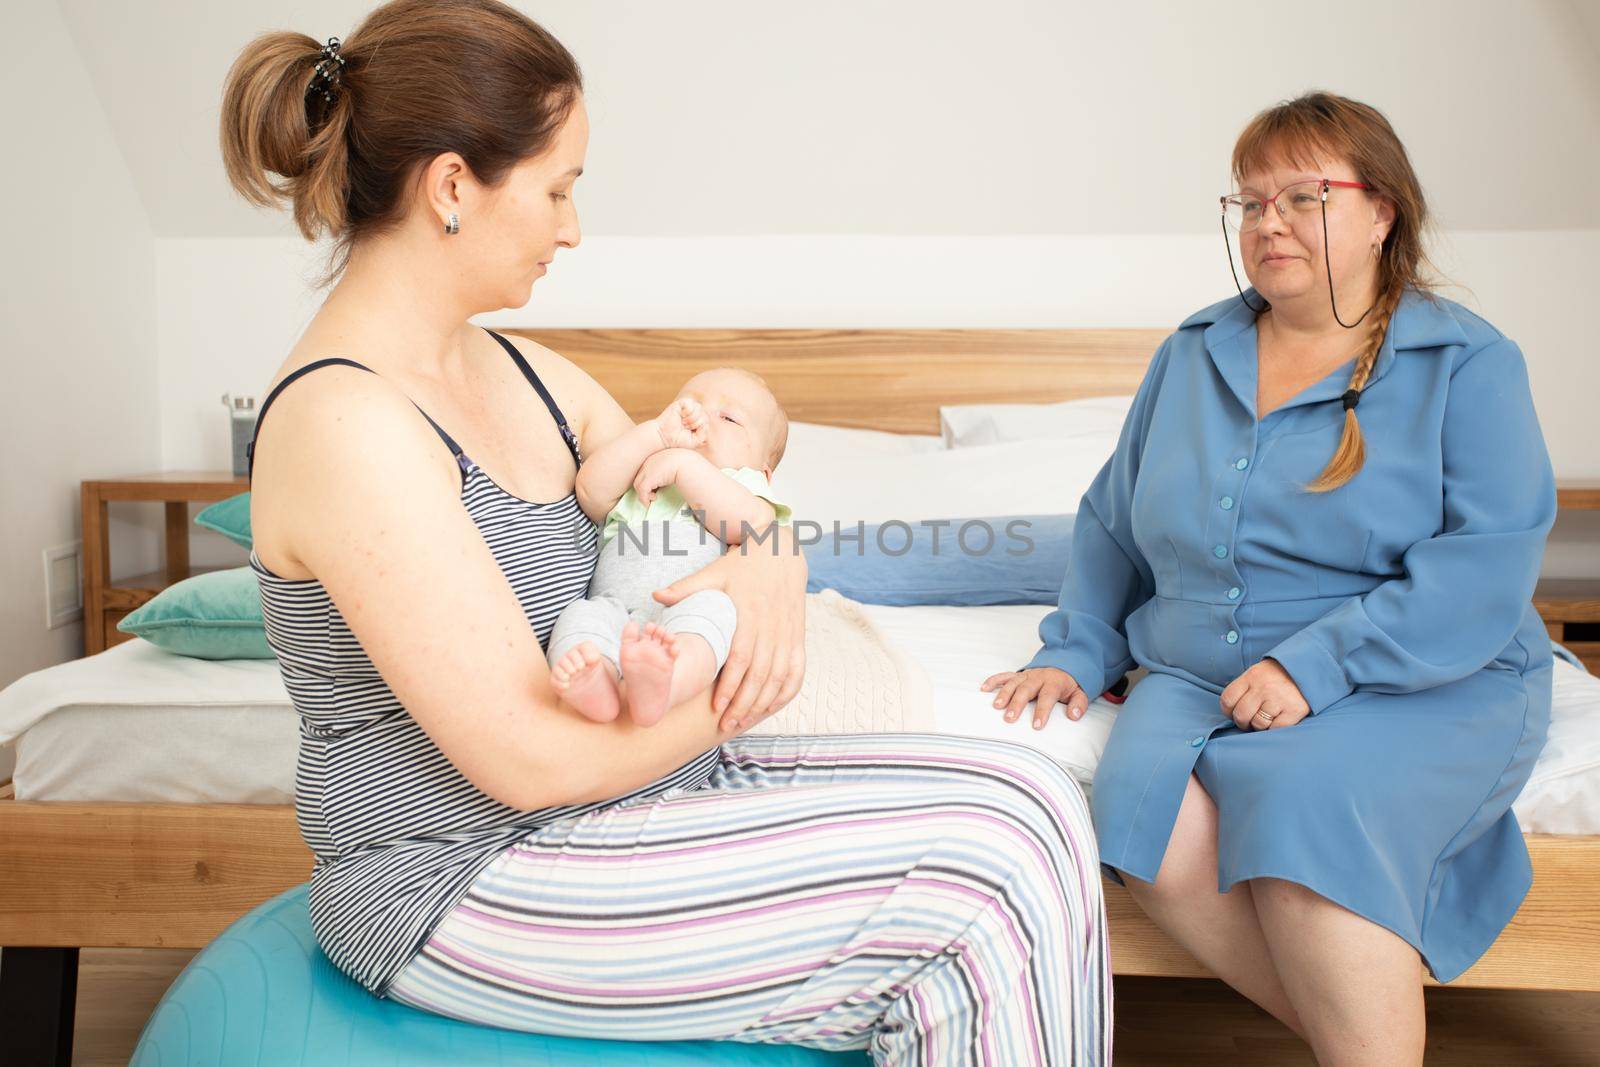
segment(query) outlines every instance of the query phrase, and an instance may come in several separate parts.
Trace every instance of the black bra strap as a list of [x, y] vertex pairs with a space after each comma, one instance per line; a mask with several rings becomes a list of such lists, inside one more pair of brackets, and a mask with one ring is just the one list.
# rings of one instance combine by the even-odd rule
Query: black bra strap
[[457, 460], [465, 471], [465, 461], [464, 452], [457, 442], [418, 405], [412, 400], [414, 406], [430, 424], [441, 438]]
[[[324, 366], [345, 365], [376, 374], [371, 369], [355, 361], [340, 357], [332, 357], [314, 361], [296, 369], [284, 378], [268, 395], [257, 414], [254, 432], [246, 450], [248, 478], [253, 481], [253, 457], [256, 440], [264, 417], [277, 396], [292, 382], [311, 371]], [[412, 400], [413, 404], [439, 435], [455, 457], [459, 465], [464, 466], [462, 450], [448, 433], [441, 427], [422, 409]]]
[[267, 412], [279, 394], [290, 384], [311, 371], [323, 366], [334, 365], [347, 365], [372, 373], [371, 369], [354, 361], [343, 358], [328, 358], [310, 362], [290, 373], [271, 390], [257, 414], [251, 440], [246, 448], [248, 479], [253, 480], [253, 457], [256, 440], [262, 423]]
[[572, 454], [576, 464], [581, 466], [582, 460], [577, 436], [570, 428], [564, 415], [547, 389], [517, 348], [503, 336], [486, 329], [489, 334], [504, 348], [542, 399], [557, 425], [563, 440]]

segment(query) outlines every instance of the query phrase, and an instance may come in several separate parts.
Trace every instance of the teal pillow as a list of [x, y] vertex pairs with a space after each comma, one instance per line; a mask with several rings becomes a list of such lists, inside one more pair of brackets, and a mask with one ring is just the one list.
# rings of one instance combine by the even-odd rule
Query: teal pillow
[[250, 520], [250, 492], [245, 492], [208, 506], [196, 515], [194, 521], [196, 525], [215, 531], [247, 549], [252, 547], [253, 543]]
[[120, 631], [137, 636], [175, 654], [205, 659], [265, 659], [274, 657], [265, 635], [258, 581], [249, 566], [199, 574], [169, 587], [117, 623]]

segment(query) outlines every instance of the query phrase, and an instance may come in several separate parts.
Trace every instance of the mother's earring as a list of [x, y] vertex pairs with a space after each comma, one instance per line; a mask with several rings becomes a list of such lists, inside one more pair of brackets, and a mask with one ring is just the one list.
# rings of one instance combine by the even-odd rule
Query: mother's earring
[[458, 214], [454, 213], [450, 213], [445, 224], [444, 229], [445, 235], [454, 235], [460, 233], [460, 222]]

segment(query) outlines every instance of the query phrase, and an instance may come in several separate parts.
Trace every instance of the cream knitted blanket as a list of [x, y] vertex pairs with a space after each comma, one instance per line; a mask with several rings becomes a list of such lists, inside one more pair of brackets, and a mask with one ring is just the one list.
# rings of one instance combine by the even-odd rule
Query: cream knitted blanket
[[798, 695], [788, 706], [745, 732], [751, 735], [842, 734], [890, 732], [935, 732], [931, 685], [920, 664], [891, 644], [858, 604], [829, 589], [806, 597], [806, 672]]

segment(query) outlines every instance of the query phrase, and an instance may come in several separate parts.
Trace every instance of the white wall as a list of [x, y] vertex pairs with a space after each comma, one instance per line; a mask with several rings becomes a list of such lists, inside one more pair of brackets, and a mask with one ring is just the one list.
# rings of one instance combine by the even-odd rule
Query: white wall
[[[56, 6], [46, 0], [12, 0], [0, 8], [0, 37], [17, 44], [0, 67], [0, 126], [5, 132], [10, 189], [6, 213], [8, 254], [0, 260], [0, 292], [5, 302], [0, 328], [0, 438], [5, 458], [0, 473], [0, 687], [30, 670], [82, 655], [82, 624], [46, 630], [42, 549], [79, 538], [79, 481], [161, 468], [161, 389], [156, 358], [154, 235], [85, 70]], [[134, 512], [114, 511], [114, 556], [130, 574], [155, 567], [155, 522]]]
[[[1210, 232], [1234, 135], [1257, 109], [1311, 87], [1329, 88], [1380, 105], [1405, 140], [1445, 226], [1455, 230], [1600, 228], [1600, 198], [1557, 194], [1546, 182], [1600, 173], [1600, 74], [1592, 32], [1595, 0], [1346, 0], [1322, 8], [1258, 10], [1223, 0], [811, 0], [803, 5], [770, 0], [514, 0], [567, 44], [584, 68], [593, 124], [589, 170], [578, 187], [588, 226], [596, 234], [689, 236], [803, 233], [995, 235]], [[221, 80], [233, 58], [255, 32], [280, 28], [348, 38], [375, 0], [162, 0], [157, 4], [61, 0], [159, 235], [225, 237], [285, 234], [282, 222], [246, 208], [227, 188], [215, 146]]]

